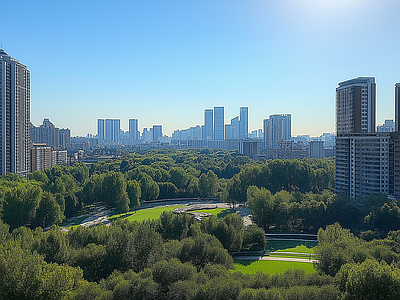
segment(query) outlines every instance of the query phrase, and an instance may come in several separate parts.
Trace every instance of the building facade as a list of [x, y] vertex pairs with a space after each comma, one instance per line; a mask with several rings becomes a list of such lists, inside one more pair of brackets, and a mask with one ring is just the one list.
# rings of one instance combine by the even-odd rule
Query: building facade
[[224, 107], [214, 107], [214, 133], [213, 138], [215, 141], [219, 141], [224, 140]]
[[139, 140], [138, 120], [139, 119], [129, 119], [129, 136], [135, 141]]
[[248, 137], [248, 107], [240, 107], [239, 112], [240, 119], [239, 138], [243, 139]]
[[291, 140], [291, 114], [276, 114], [270, 116], [269, 119], [265, 119], [263, 125], [264, 133], [263, 138], [264, 136], [264, 143], [265, 149], [270, 150], [277, 149], [279, 142], [287, 141]]
[[374, 77], [359, 77], [345, 81], [339, 83], [336, 89], [336, 132], [338, 135], [344, 133], [370, 133], [375, 132], [376, 120], [376, 85]]
[[213, 123], [213, 110], [211, 109], [205, 109], [204, 114], [204, 125], [202, 128], [202, 139], [205, 140], [212, 140], [213, 138]]
[[0, 174], [3, 175], [11, 172], [25, 177], [29, 174], [31, 161], [30, 156], [30, 72], [25, 65], [22, 64], [17, 60], [8, 55], [3, 49], [0, 49], [0, 131], [1, 138], [0, 157]]

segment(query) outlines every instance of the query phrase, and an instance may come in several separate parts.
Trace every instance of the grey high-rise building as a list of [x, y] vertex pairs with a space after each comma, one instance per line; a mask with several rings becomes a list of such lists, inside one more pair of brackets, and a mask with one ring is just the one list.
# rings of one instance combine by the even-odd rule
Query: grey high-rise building
[[98, 119], [97, 122], [97, 137], [99, 141], [99, 142], [104, 140], [105, 138], [105, 123], [104, 119]]
[[374, 77], [359, 77], [345, 81], [339, 83], [336, 89], [336, 134], [349, 133], [371, 133], [375, 132], [376, 124], [376, 86]]
[[247, 138], [248, 134], [248, 107], [240, 107], [240, 112], [239, 114], [240, 118], [240, 122], [239, 137], [242, 138]]
[[120, 120], [118, 119], [114, 119], [113, 122], [113, 140], [115, 143], [119, 143], [120, 141]]
[[264, 134], [264, 147], [269, 150], [273, 150], [278, 148], [278, 143], [280, 142], [287, 141], [291, 140], [291, 114], [274, 114], [276, 115], [271, 115], [269, 119], [265, 119], [263, 124]]
[[138, 122], [138, 119], [129, 119], [129, 136], [135, 141], [139, 140]]
[[30, 72], [25, 65], [22, 64], [17, 60], [8, 55], [3, 49], [0, 49], [0, 135], [1, 139], [0, 154], [0, 174], [3, 175], [11, 172], [26, 177], [30, 171], [30, 81]]
[[202, 139], [205, 140], [212, 140], [213, 138], [213, 110], [211, 109], [205, 109], [204, 114], [204, 125], [202, 128]]
[[58, 128], [51, 122], [50, 122], [48, 118], [43, 119], [43, 124], [38, 127], [36, 127], [31, 124], [30, 133], [31, 141], [34, 143], [44, 143], [49, 147], [57, 149], [59, 148], [59, 144], [60, 140], [59, 135], [59, 128]]
[[400, 83], [396, 83], [395, 86], [395, 131], [399, 131], [400, 126], [399, 122], [400, 112]]
[[114, 120], [112, 119], [106, 119], [105, 122], [105, 140], [109, 141], [113, 141], [114, 127]]
[[153, 142], [159, 142], [162, 136], [162, 125], [153, 125], [153, 131], [152, 129], [153, 135]]
[[217, 141], [225, 140], [224, 139], [224, 107], [214, 107], [214, 134], [213, 139]]
[[60, 129], [59, 132], [60, 148], [65, 150], [70, 148], [70, 129], [66, 128], [67, 129]]

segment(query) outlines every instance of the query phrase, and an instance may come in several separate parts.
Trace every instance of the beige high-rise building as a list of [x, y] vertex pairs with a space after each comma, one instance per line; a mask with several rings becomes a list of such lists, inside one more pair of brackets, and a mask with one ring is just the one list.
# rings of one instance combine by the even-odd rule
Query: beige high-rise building
[[26, 66], [10, 56], [2, 49], [0, 49], [0, 135], [1, 139], [0, 146], [0, 174], [14, 173], [26, 177], [30, 171], [30, 98], [30, 73]]

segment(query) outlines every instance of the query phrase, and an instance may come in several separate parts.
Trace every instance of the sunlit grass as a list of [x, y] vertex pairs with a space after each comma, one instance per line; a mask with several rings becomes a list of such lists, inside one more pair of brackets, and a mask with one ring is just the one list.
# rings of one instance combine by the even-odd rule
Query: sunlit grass
[[310, 248], [304, 245], [299, 245], [293, 248], [281, 249], [275, 251], [280, 252], [287, 252], [304, 253], [310, 253], [310, 254], [314, 253], [314, 252], [313, 248]]
[[146, 209], [142, 209], [135, 211], [137, 212], [133, 211], [126, 213], [113, 215], [108, 217], [109, 221], [114, 221], [118, 219], [122, 218], [126, 219], [130, 221], [138, 221], [140, 222], [144, 220], [151, 219], [158, 219], [160, 215], [163, 211], [171, 211], [177, 208], [184, 207], [188, 205], [172, 205], [170, 206], [165, 206], [153, 208]]
[[260, 260], [258, 261], [236, 261], [235, 264], [236, 270], [246, 274], [252, 274], [261, 271], [265, 273], [273, 274], [278, 273], [283, 273], [289, 269], [298, 269], [303, 270], [307, 273], [314, 273], [313, 265], [312, 263], [300, 262], [282, 261], [278, 261]]
[[226, 208], [216, 208], [214, 209], [206, 209], [191, 211], [192, 212], [210, 213], [214, 215], [215, 216], [216, 216], [222, 212], [226, 210]]

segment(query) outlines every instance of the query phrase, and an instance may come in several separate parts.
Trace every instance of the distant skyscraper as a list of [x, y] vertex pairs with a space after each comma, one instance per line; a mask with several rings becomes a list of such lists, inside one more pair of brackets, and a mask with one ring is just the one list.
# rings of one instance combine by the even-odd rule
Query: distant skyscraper
[[43, 120], [43, 124], [38, 127], [31, 125], [30, 131], [30, 137], [32, 142], [35, 143], [44, 143], [49, 147], [58, 149], [60, 140], [59, 135], [59, 128], [55, 127], [55, 125], [49, 121], [50, 120], [46, 118]]
[[202, 132], [202, 139], [205, 140], [212, 140], [213, 138], [213, 110], [211, 109], [206, 109], [204, 113], [204, 124]]
[[336, 130], [337, 134], [348, 133], [371, 133], [375, 132], [376, 120], [375, 122], [376, 110], [376, 86], [374, 77], [359, 77], [341, 82], [338, 85], [336, 89]]
[[0, 145], [0, 174], [6, 174], [10, 172], [26, 177], [30, 171], [30, 90], [30, 73], [26, 66], [16, 60], [0, 49], [0, 136], [1, 140]]
[[153, 125], [153, 142], [158, 142], [162, 136], [162, 126], [160, 125]]
[[139, 139], [138, 134], [139, 136], [138, 125], [138, 119], [129, 119], [129, 136], [134, 139], [132, 140], [135, 141]]
[[224, 107], [214, 107], [214, 140], [218, 141], [220, 140], [224, 140]]
[[271, 115], [269, 119], [264, 119], [264, 140], [265, 148], [270, 150], [278, 148], [278, 142], [287, 141], [291, 140], [291, 114], [277, 114], [275, 115]]
[[242, 138], [246, 138], [248, 134], [248, 107], [240, 107], [240, 115], [239, 113], [240, 119], [240, 124], [239, 137]]
[[238, 139], [239, 137], [240, 125], [239, 118], [237, 115], [236, 117], [231, 119], [231, 123], [225, 125], [225, 139]]
[[105, 123], [104, 119], [98, 119], [97, 122], [97, 137], [99, 141], [99, 142], [104, 140], [105, 138]]
[[59, 131], [60, 147], [65, 150], [70, 148], [70, 131], [67, 127], [67, 129], [60, 129]]
[[395, 86], [395, 131], [400, 131], [399, 116], [400, 118], [400, 83], [396, 83]]
[[113, 122], [113, 141], [117, 143], [121, 142], [120, 141], [120, 120], [118, 119], [114, 119]]
[[109, 141], [113, 141], [114, 127], [114, 120], [112, 119], [106, 119], [105, 122], [105, 140]]

